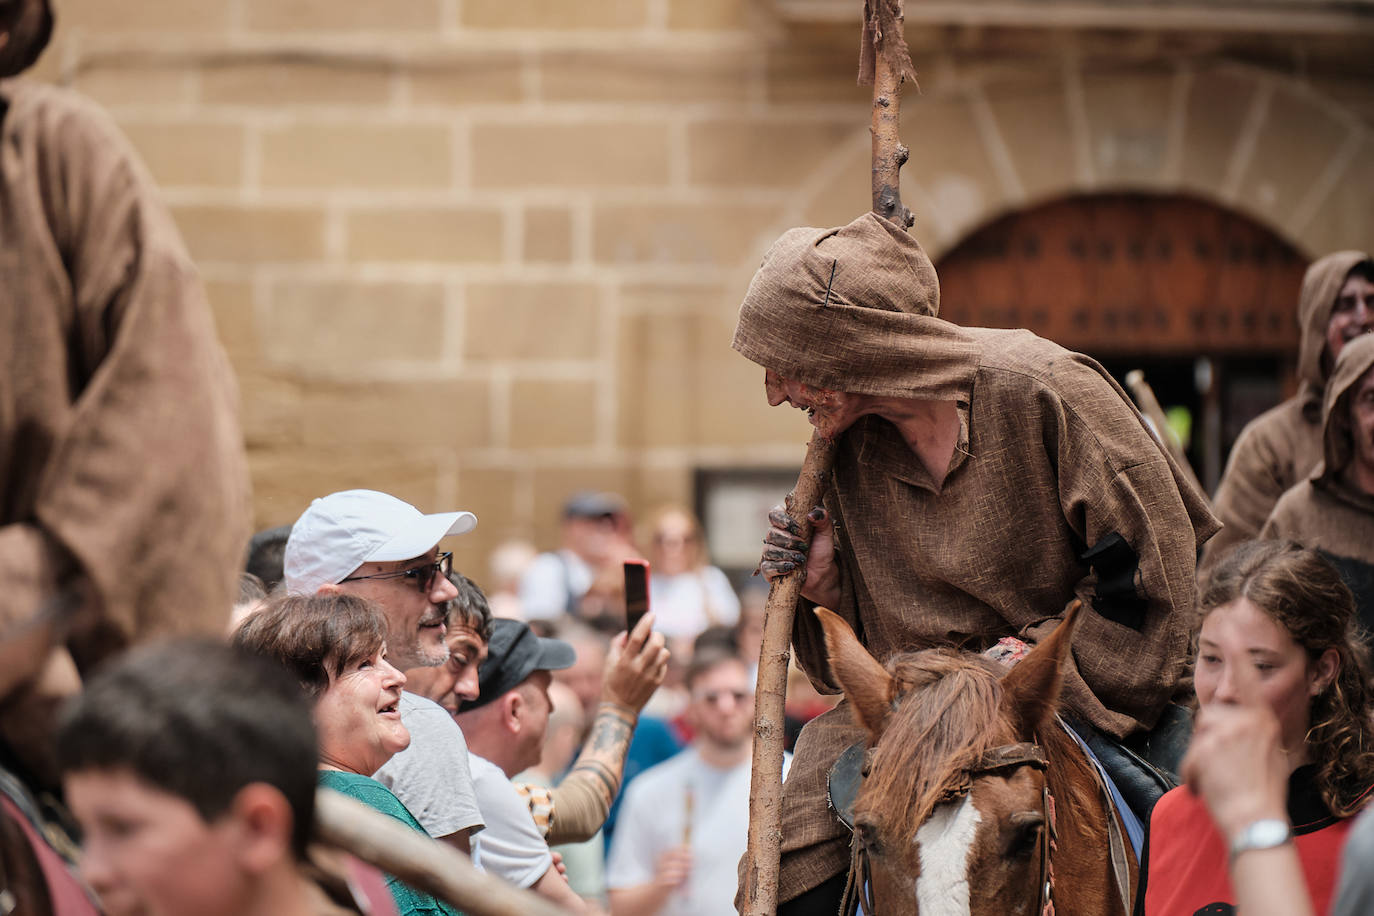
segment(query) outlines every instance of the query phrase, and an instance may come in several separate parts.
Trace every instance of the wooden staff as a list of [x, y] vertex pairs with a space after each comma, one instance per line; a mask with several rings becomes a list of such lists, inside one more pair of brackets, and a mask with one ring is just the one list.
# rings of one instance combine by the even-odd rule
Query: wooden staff
[[1206, 494], [1187, 457], [1180, 439], [1171, 426], [1149, 383], [1145, 379], [1143, 371], [1137, 369], [1127, 373], [1125, 380], [1126, 386], [1136, 401], [1142, 414], [1147, 417], [1155, 428], [1159, 439], [1179, 466], [1187, 479], [1205, 500]]
[[565, 910], [537, 894], [516, 887], [478, 870], [469, 859], [451, 847], [422, 835], [390, 817], [340, 793], [321, 789], [316, 795], [316, 839], [323, 843], [343, 850], [412, 886], [447, 902], [470, 916], [566, 916]]
[[[766, 604], [756, 690], [755, 740], [753, 746], [749, 829], [743, 880], [742, 916], [775, 916], [781, 845], [781, 811], [784, 711], [791, 633], [805, 570], [798, 570], [774, 580]], [[873, 85], [872, 120], [872, 210], [906, 229], [915, 221], [910, 211], [901, 201], [899, 170], [910, 154], [898, 138], [900, 90], [903, 81], [916, 79], [903, 33], [903, 0], [866, 0], [858, 82]], [[806, 516], [819, 502], [834, 459], [834, 442], [814, 433], [796, 487], [786, 499], [787, 513], [798, 522], [802, 540], [809, 540], [813, 529]]]
[[[776, 910], [781, 844], [781, 803], [785, 696], [793, 620], [800, 597], [804, 568], [773, 580], [766, 604], [756, 688], [755, 735], [752, 751], [751, 791], [742, 916], [772, 916]], [[785, 499], [786, 510], [798, 523], [802, 540], [809, 540], [813, 530], [807, 514], [819, 503], [833, 463], [835, 445], [818, 432], [813, 433], [796, 487]]]

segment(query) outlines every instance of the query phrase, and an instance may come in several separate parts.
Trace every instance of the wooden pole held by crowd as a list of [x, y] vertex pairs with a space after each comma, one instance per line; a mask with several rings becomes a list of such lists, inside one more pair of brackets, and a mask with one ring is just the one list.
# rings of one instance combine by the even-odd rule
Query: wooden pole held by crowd
[[321, 789], [316, 794], [316, 839], [324, 844], [338, 848], [418, 889], [445, 901], [469, 916], [566, 916], [565, 910], [537, 894], [516, 887], [477, 869], [469, 859], [453, 848], [422, 835], [396, 820], [353, 799], [331, 790]]
[[[772, 916], [776, 912], [781, 848], [781, 814], [784, 710], [791, 635], [805, 570], [798, 570], [774, 580], [766, 603], [756, 691], [755, 736], [753, 748], [748, 843], [745, 859], [741, 916]], [[907, 229], [914, 223], [913, 215], [901, 202], [899, 173], [909, 154], [898, 138], [901, 83], [915, 76], [903, 34], [903, 0], [865, 0], [859, 75], [859, 84], [872, 84], [872, 211]], [[835, 443], [814, 432], [796, 487], [785, 502], [788, 513], [799, 523], [803, 540], [811, 537], [808, 512], [819, 503], [833, 463]]]

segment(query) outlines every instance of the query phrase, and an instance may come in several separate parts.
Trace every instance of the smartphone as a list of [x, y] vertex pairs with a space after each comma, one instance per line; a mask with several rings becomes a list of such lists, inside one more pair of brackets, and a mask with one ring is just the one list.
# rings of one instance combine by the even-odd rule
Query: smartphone
[[626, 624], [627, 632], [632, 631], [649, 609], [649, 585], [650, 563], [645, 560], [628, 560], [623, 563], [626, 611]]

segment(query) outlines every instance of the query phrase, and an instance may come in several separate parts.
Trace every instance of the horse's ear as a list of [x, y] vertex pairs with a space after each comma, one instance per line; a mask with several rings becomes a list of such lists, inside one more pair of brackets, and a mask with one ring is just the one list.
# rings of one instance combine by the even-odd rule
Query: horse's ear
[[849, 626], [841, 617], [825, 608], [817, 607], [815, 612], [824, 630], [829, 666], [852, 705], [859, 723], [869, 731], [872, 744], [880, 738], [886, 726], [893, 698], [893, 678], [860, 643]]
[[1003, 693], [1002, 706], [1019, 737], [1029, 740], [1052, 719], [1057, 710], [1063, 679], [1064, 666], [1069, 659], [1072, 638], [1080, 617], [1082, 603], [1075, 598], [1060, 625], [1007, 673], [1002, 681]]

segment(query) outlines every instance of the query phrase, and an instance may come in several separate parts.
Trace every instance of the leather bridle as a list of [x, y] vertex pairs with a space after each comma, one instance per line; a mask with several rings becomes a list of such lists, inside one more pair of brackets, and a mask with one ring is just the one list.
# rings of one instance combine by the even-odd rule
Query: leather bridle
[[[984, 753], [975, 764], [963, 770], [954, 787], [942, 801], [950, 801], [967, 796], [975, 780], [983, 776], [1011, 771], [1028, 766], [1044, 771], [1048, 771], [1048, 761], [1041, 747], [1033, 742], [1022, 742], [995, 747]], [[841, 913], [853, 914], [860, 905], [865, 916], [878, 916], [872, 896], [872, 869], [869, 842], [864, 832], [855, 826], [850, 873], [845, 892]], [[1042, 791], [1042, 808], [1044, 820], [1044, 834], [1042, 838], [1036, 916], [1054, 916], [1051, 852], [1057, 838], [1054, 801], [1047, 780]], [[866, 758], [862, 772], [865, 777], [868, 772], [868, 762]]]

